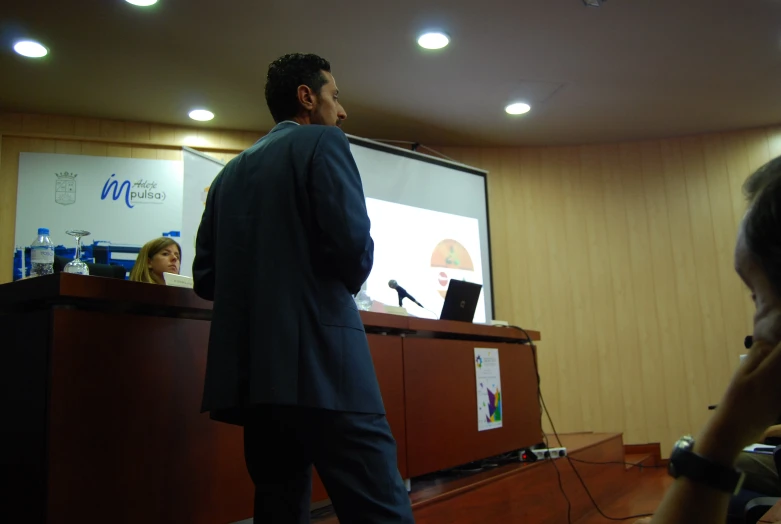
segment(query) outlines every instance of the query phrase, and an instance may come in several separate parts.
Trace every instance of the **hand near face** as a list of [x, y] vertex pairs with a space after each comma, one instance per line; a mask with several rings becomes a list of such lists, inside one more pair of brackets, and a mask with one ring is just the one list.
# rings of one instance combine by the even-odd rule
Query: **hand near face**
[[709, 425], [712, 432], [718, 434], [719, 446], [737, 455], [742, 448], [759, 440], [767, 428], [775, 423], [781, 413], [781, 343], [774, 345], [761, 341], [756, 341], [733, 378]]

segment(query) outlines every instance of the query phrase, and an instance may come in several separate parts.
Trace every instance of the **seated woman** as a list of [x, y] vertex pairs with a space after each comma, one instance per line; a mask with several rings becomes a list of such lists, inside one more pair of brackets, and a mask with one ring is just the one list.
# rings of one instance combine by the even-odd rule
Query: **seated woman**
[[179, 274], [181, 257], [181, 247], [176, 241], [168, 237], [160, 237], [145, 244], [140, 251], [136, 261], [130, 273], [129, 280], [132, 281], [156, 284], [165, 284], [163, 274], [165, 272]]

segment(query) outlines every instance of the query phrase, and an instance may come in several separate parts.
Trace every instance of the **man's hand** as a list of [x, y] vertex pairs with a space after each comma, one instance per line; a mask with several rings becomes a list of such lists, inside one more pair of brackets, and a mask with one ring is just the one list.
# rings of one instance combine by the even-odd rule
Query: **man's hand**
[[717, 410], [698, 440], [694, 451], [702, 455], [730, 466], [745, 446], [758, 441], [768, 427], [776, 421], [781, 411], [781, 344], [774, 347], [757, 340], [734, 376]]
[[770, 427], [766, 430], [762, 438], [762, 442], [763, 441], [768, 438], [777, 438], [781, 437], [781, 423]]

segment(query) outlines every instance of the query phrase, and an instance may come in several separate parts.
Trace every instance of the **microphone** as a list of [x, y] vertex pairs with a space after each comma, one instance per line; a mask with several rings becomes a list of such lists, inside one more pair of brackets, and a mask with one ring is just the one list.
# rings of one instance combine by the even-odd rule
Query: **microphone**
[[399, 300], [399, 305], [401, 308], [403, 299], [407, 298], [423, 309], [425, 309], [422, 305], [401, 286], [397, 282], [396, 280], [391, 280], [387, 283], [389, 287], [396, 290], [398, 294]]

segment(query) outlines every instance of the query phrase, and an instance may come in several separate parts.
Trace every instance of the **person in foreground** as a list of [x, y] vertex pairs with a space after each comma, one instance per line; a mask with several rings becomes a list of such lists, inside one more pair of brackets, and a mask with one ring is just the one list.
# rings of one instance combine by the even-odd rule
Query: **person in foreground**
[[169, 237], [160, 237], [145, 244], [141, 249], [129, 276], [129, 280], [132, 281], [165, 285], [163, 272], [179, 274], [181, 258], [181, 247], [176, 241]]
[[197, 237], [193, 266], [194, 290], [201, 297], [214, 302], [202, 409], [213, 419], [244, 426], [245, 463], [255, 486], [255, 523], [309, 523], [313, 463], [328, 492], [341, 523], [414, 523], [409, 498], [397, 467], [396, 446], [388, 424], [363, 325], [353, 299], [372, 269], [374, 248], [360, 176], [340, 124], [346, 117], [329, 63], [316, 55], [293, 54], [281, 57], [269, 66], [265, 96], [276, 126], [262, 139], [228, 163], [211, 185]]
[[670, 459], [671, 474], [676, 478], [650, 522], [654, 524], [725, 523], [730, 496], [740, 485], [742, 475], [734, 466], [744, 447], [760, 440], [763, 434], [781, 415], [781, 158], [777, 158], [761, 168], [746, 181], [743, 188], [749, 201], [749, 208], [739, 230], [735, 252], [735, 269], [751, 292], [756, 308], [753, 333], [754, 344], [733, 378], [718, 408], [697, 439], [684, 438], [676, 444]]
[[[743, 488], [769, 496], [777, 497], [781, 496], [781, 484], [773, 455], [746, 452], [742, 452], [737, 460], [736, 465], [737, 469], [745, 473]], [[776, 439], [781, 437], [781, 424], [776, 424], [766, 429], [764, 433], [756, 442], [763, 443], [767, 439]]]

